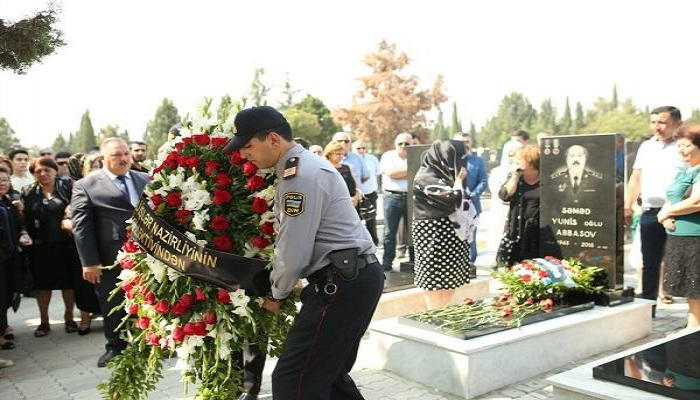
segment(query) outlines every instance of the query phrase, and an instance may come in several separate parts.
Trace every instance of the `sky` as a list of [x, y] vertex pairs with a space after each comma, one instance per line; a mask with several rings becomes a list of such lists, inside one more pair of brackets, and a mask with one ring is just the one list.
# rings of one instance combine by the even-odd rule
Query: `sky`
[[[695, 64], [689, 61], [697, 44], [697, 19], [700, 3], [691, 1], [504, 1], [399, 1], [355, 0], [351, 2], [315, 1], [134, 0], [108, 1], [63, 0], [59, 26], [67, 44], [22, 75], [0, 70], [0, 116], [7, 119], [24, 146], [46, 146], [52, 144], [57, 134], [78, 131], [81, 115], [88, 109], [96, 131], [108, 124], [117, 124], [138, 140], [164, 97], [171, 98], [183, 116], [205, 97], [219, 98], [226, 93], [236, 98], [247, 93], [255, 68], [265, 68], [264, 82], [273, 85], [272, 106], [282, 99], [279, 93], [287, 75], [299, 98], [308, 93], [322, 99], [329, 108], [348, 107], [360, 86], [357, 78], [370, 72], [361, 60], [384, 39], [393, 43], [412, 60], [405, 72], [419, 76], [421, 88], [430, 88], [438, 74], [443, 74], [448, 102], [443, 105], [449, 122], [452, 101], [456, 101], [463, 126], [472, 121], [479, 127], [496, 112], [503, 97], [513, 91], [523, 92], [537, 109], [545, 98], [550, 98], [561, 116], [567, 95], [573, 108], [578, 100], [588, 109], [598, 96], [609, 97], [615, 84], [621, 99], [632, 98], [637, 106], [676, 105], [685, 115], [700, 104], [700, 81]], [[16, 21], [45, 7], [48, 0], [0, 0], [0, 18]]]

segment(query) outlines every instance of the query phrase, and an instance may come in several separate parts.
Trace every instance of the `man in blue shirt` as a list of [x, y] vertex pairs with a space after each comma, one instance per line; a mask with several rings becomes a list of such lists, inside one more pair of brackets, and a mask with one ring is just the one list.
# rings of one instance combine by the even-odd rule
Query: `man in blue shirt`
[[[471, 198], [477, 213], [477, 216], [481, 214], [482, 208], [480, 201], [481, 196], [487, 186], [488, 179], [484, 160], [479, 156], [472, 154], [473, 140], [471, 136], [467, 133], [460, 133], [454, 140], [462, 140], [465, 146], [465, 152], [467, 155], [464, 164], [467, 170], [467, 176], [464, 182], [464, 189]], [[474, 239], [470, 244], [470, 263], [473, 267], [477, 256], [476, 235], [476, 228], [475, 226]]]

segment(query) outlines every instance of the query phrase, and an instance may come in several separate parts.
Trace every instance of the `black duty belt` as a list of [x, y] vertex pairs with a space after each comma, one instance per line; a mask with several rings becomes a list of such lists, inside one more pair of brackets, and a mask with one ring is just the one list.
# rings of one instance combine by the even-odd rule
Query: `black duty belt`
[[405, 196], [407, 195], [407, 192], [398, 191], [386, 190], [384, 191], [390, 194], [400, 195]]
[[[306, 278], [310, 283], [314, 283], [323, 280], [327, 280], [330, 276], [335, 274], [333, 264], [328, 264], [319, 270], [313, 273]], [[362, 260], [358, 264], [358, 270], [362, 269], [368, 265], [379, 262], [375, 254], [364, 254], [358, 256], [358, 261]]]

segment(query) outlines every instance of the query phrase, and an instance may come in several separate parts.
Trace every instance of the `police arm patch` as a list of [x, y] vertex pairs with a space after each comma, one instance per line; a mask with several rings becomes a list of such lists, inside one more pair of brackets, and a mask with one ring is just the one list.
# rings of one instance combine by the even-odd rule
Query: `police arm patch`
[[297, 192], [288, 192], [284, 194], [284, 212], [286, 215], [294, 217], [300, 215], [304, 212], [305, 206], [305, 195], [301, 193]]

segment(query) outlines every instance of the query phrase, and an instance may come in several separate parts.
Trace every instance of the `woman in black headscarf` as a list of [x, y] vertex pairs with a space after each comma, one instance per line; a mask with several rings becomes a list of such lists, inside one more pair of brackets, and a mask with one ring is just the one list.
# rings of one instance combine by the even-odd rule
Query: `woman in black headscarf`
[[463, 142], [451, 140], [437, 140], [423, 155], [421, 166], [414, 179], [414, 216], [412, 228], [412, 235], [415, 253], [414, 267], [415, 273], [414, 281], [417, 286], [428, 291], [426, 297], [429, 308], [438, 308], [446, 306], [453, 297], [455, 289], [469, 282], [469, 247], [467, 242], [458, 237], [456, 228], [461, 228], [452, 222], [456, 213], [463, 212], [463, 200], [462, 181], [466, 175], [464, 168], [465, 149]]

